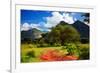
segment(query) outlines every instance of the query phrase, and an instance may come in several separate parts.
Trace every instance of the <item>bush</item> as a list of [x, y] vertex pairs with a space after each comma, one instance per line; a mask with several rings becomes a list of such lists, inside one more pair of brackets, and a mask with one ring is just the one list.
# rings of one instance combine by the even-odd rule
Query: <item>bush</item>
[[26, 55], [26, 56], [31, 57], [35, 57], [35, 55], [34, 51], [29, 51]]
[[21, 62], [29, 62], [30, 57], [28, 56], [22, 56], [21, 58]]
[[89, 49], [82, 49], [80, 53], [80, 59], [85, 60], [89, 59], [89, 54], [90, 56], [89, 51]]
[[31, 62], [29, 61], [33, 58], [35, 58], [35, 54], [33, 50], [32, 51], [28, 51], [26, 54], [21, 56], [21, 62]]
[[89, 55], [90, 57], [89, 48], [89, 44], [75, 44], [69, 43], [71, 44], [65, 44], [67, 45], [63, 48], [67, 49], [68, 55], [73, 55], [79, 57], [80, 60], [86, 60], [90, 58]]
[[60, 46], [62, 45], [58, 43], [54, 43], [55, 48], [56, 47]]
[[78, 47], [80, 51], [80, 59], [82, 60], [86, 60], [90, 58], [90, 53], [88, 52], [90, 52], [89, 48], [89, 44], [81, 44], [79, 45], [78, 46]]
[[77, 44], [70, 43], [66, 44], [67, 45], [63, 48], [66, 48], [68, 53], [68, 55], [73, 55], [78, 57], [79, 55], [79, 50], [76, 45]]

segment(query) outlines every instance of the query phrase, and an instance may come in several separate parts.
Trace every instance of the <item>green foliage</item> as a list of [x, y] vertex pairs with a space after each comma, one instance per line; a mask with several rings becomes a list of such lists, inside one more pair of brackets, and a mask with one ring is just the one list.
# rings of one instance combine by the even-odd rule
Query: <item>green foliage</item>
[[66, 48], [68, 53], [68, 55], [73, 55], [79, 57], [79, 50], [76, 45], [77, 44], [69, 43], [65, 45], [67, 46], [63, 47]]
[[49, 43], [52, 45], [54, 45], [54, 43], [57, 43], [63, 45], [66, 43], [75, 43], [80, 41], [80, 36], [76, 29], [70, 25], [68, 25], [65, 23], [61, 24], [61, 23], [56, 26], [57, 27], [52, 28], [52, 31], [48, 34], [47, 38]]
[[49, 44], [43, 43], [39, 44], [37, 44], [37, 47], [49, 47]]
[[25, 55], [31, 57], [35, 57], [34, 51], [30, 51]]
[[[28, 52], [28, 47], [26, 52], [22, 52], [21, 55], [21, 62], [31, 62], [29, 61], [33, 58], [35, 58], [35, 52], [33, 50], [29, 51]], [[30, 46], [30, 45], [29, 44], [29, 46]]]
[[85, 59], [89, 59], [89, 54], [90, 56], [89, 51], [86, 47], [85, 49], [82, 49], [80, 53], [80, 59], [85, 60]]
[[78, 46], [80, 53], [80, 58], [81, 60], [85, 60], [90, 58], [90, 52], [89, 47], [90, 49], [89, 44], [79, 44]]
[[28, 56], [21, 56], [21, 62], [25, 63], [23, 62], [29, 62], [30, 57]]
[[55, 48], [56, 47], [61, 46], [61, 44], [59, 43], [54, 43]]
[[74, 55], [78, 57], [79, 57], [80, 60], [85, 60], [89, 59], [90, 54], [89, 45], [90, 44], [73, 44], [71, 43], [69, 44], [69, 43], [65, 45], [67, 46], [62, 47], [66, 49], [67, 49], [68, 55]]

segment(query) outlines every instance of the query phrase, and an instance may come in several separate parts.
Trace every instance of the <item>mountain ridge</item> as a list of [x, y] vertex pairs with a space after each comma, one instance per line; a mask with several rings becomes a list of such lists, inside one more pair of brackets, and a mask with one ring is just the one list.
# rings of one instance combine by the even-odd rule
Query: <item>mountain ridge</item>
[[[63, 21], [62, 21], [57, 25], [55, 26], [63, 25], [64, 26], [68, 25], [73, 27], [79, 32], [81, 40], [82, 39], [89, 39], [89, 26], [86, 24], [80, 21], [76, 21], [72, 24], [69, 24]], [[36, 28], [32, 28], [32, 29], [25, 31], [21, 31], [21, 40], [28, 39], [33, 39], [31, 40], [37, 39], [42, 37], [42, 34], [45, 33], [41, 31]]]

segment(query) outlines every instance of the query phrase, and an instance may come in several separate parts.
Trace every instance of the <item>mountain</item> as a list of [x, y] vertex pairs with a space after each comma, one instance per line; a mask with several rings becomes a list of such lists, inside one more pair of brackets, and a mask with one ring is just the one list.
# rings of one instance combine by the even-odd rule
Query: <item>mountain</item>
[[57, 26], [61, 25], [66, 26], [66, 25], [74, 27], [79, 33], [80, 35], [81, 40], [85, 40], [83, 39], [89, 40], [89, 26], [86, 24], [78, 20], [79, 21], [74, 22], [73, 24], [69, 24], [63, 21], [60, 22]]
[[77, 21], [73, 24], [72, 25], [73, 27], [77, 29], [77, 30], [80, 34], [81, 39], [89, 39], [89, 26], [84, 23], [80, 21]]
[[60, 26], [64, 26], [68, 25], [71, 26], [71, 24], [69, 24], [63, 21], [62, 21], [56, 25], [56, 27]]
[[35, 28], [25, 31], [21, 31], [21, 39], [22, 41], [27, 40], [32, 40], [37, 39], [43, 37], [41, 36], [42, 32], [41, 31]]

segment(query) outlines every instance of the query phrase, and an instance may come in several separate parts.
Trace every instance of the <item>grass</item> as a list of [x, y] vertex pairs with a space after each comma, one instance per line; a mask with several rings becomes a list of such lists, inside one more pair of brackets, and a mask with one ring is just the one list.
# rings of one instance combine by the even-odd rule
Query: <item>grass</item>
[[[21, 44], [21, 61], [22, 63], [26, 63], [29, 62], [27, 63], [36, 62], [41, 62], [42, 61], [39, 57], [41, 56], [41, 52], [42, 53], [46, 50], [52, 50], [56, 49], [62, 51], [63, 53], [67, 53], [67, 50], [65, 49], [63, 49], [62, 50], [63, 46], [53, 47], [37, 47], [36, 45], [32, 44]], [[79, 44], [77, 45], [81, 55], [80, 54], [80, 59], [84, 60], [82, 59], [88, 59], [89, 55], [88, 57], [89, 51], [89, 44]]]
[[[59, 50], [63, 47], [40, 47], [42, 48], [38, 47], [40, 48], [36, 47], [36, 45], [32, 44], [21, 44], [21, 54], [22, 62], [41, 62], [41, 61], [38, 57], [40, 56], [42, 52], [48, 49], [48, 50], [51, 49], [59, 49]], [[32, 52], [30, 51], [35, 51], [33, 52], [34, 56], [35, 57], [31, 57], [27, 56], [28, 52]], [[24, 59], [24, 60], [23, 61], [23, 59]], [[28, 59], [28, 60], [27, 61], [27, 59]]]

